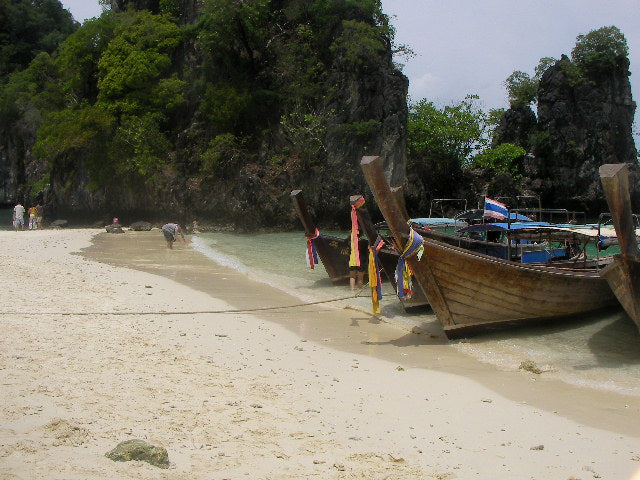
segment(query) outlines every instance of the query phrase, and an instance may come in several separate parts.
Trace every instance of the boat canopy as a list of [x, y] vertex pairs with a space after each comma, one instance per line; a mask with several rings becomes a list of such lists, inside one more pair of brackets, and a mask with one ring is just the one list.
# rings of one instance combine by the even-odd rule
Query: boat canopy
[[[482, 221], [484, 217], [484, 209], [471, 209], [473, 210], [468, 210], [456, 215], [455, 219], [460, 220], [468, 220], [478, 222]], [[530, 217], [514, 212], [509, 212], [509, 220], [518, 221], [533, 221]]]

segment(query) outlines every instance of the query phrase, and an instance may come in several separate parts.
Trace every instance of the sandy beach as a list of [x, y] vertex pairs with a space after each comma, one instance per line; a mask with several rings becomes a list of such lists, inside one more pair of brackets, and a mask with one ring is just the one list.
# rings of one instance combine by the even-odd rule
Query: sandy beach
[[[159, 230], [111, 235], [99, 230], [0, 231], [0, 262], [3, 274], [0, 352], [0, 479], [322, 479], [640, 479], [640, 398], [567, 385], [523, 370], [497, 370], [451, 349], [437, 332], [418, 335], [358, 311], [319, 305], [263, 310], [259, 309], [300, 304], [300, 300], [212, 262], [186, 244], [169, 251]], [[171, 466], [164, 470], [142, 462], [114, 462], [104, 456], [120, 442], [138, 438], [167, 449]]]

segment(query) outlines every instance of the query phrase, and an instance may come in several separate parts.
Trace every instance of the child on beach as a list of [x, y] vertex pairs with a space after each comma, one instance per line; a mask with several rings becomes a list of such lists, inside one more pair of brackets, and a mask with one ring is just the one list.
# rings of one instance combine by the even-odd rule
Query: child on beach
[[178, 233], [181, 237], [183, 242], [186, 243], [186, 242], [181, 226], [175, 223], [168, 223], [162, 226], [162, 231], [163, 233], [169, 249], [172, 249], [173, 243], [176, 241]]
[[28, 230], [37, 229], [36, 220], [37, 211], [35, 206], [33, 206], [28, 209], [29, 219]]

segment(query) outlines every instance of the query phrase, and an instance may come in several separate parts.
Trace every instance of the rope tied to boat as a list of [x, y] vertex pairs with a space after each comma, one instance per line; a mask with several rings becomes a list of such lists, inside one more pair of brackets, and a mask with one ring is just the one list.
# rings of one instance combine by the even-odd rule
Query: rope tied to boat
[[319, 263], [318, 258], [317, 252], [314, 243], [313, 245], [313, 240], [319, 238], [320, 234], [316, 227], [313, 235], [305, 235], [307, 240], [307, 253], [309, 268], [314, 270], [314, 265]]
[[371, 288], [372, 310], [373, 314], [380, 314], [380, 309], [379, 302], [382, 297], [382, 279], [381, 279], [378, 253], [385, 244], [383, 238], [379, 236], [373, 246], [369, 245], [369, 259], [368, 270], [369, 284]]
[[420, 260], [424, 251], [423, 242], [423, 238], [412, 228], [410, 228], [409, 238], [405, 247], [399, 257], [396, 272], [396, 276], [398, 292], [398, 297], [402, 299], [408, 296], [410, 298], [413, 294], [411, 277], [412, 273], [410, 267], [405, 260], [415, 255]]
[[351, 248], [349, 266], [354, 267], [360, 267], [361, 265], [359, 250], [358, 224], [357, 209], [366, 203], [363, 196], [360, 196], [360, 198], [352, 204], [351, 209]]

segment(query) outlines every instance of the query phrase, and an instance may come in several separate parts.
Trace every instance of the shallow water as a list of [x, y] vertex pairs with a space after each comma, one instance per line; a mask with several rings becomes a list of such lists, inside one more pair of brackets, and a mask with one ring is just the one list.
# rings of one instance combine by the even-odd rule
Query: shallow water
[[[509, 328], [464, 339], [449, 342], [451, 348], [460, 350], [479, 360], [503, 369], [516, 370], [523, 360], [533, 360], [541, 369], [546, 370], [545, 377], [552, 377], [571, 384], [632, 395], [640, 397], [640, 335], [635, 325], [622, 310], [613, 310], [583, 318], [557, 322], [552, 325], [544, 325]], [[354, 299], [348, 286], [338, 287], [332, 285], [321, 265], [312, 270], [308, 269], [305, 258], [306, 240], [301, 232], [254, 234], [209, 233], [195, 236], [192, 243], [196, 249], [216, 261], [249, 275], [253, 278], [294, 295], [304, 301], [342, 299], [335, 306], [348, 306], [370, 312], [369, 288], [364, 288]], [[381, 306], [382, 316], [391, 322], [404, 324], [410, 327], [418, 325], [430, 332], [445, 336], [429, 310], [411, 314], [405, 313], [387, 282], [383, 287], [384, 297]], [[345, 232], [322, 232], [329, 234], [347, 236]]]

